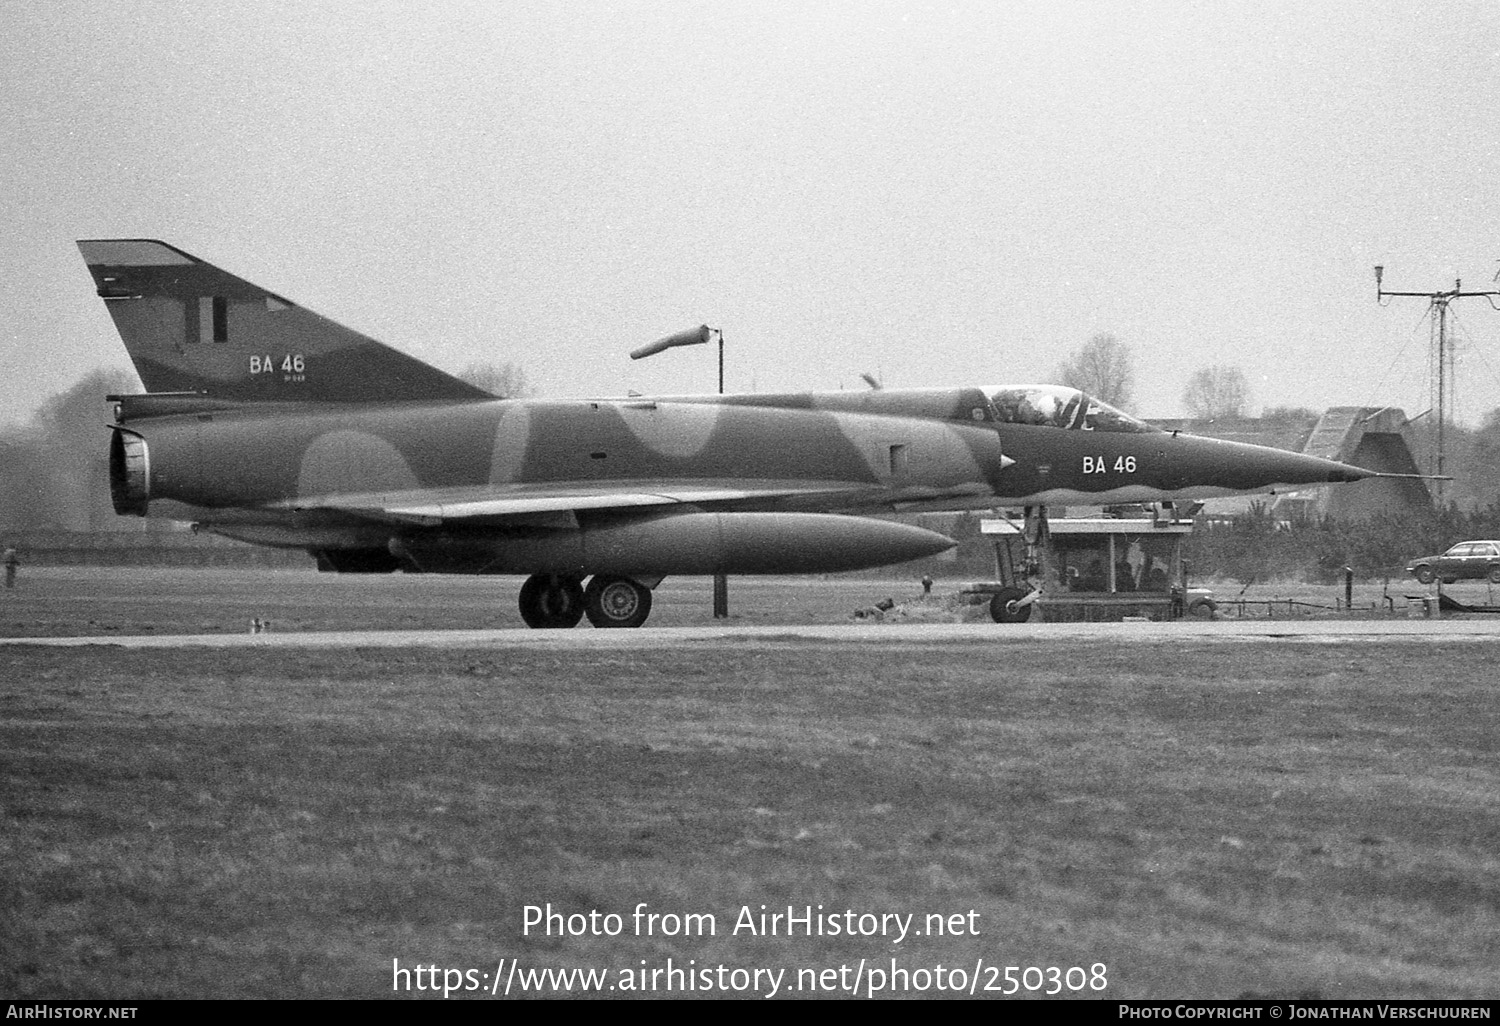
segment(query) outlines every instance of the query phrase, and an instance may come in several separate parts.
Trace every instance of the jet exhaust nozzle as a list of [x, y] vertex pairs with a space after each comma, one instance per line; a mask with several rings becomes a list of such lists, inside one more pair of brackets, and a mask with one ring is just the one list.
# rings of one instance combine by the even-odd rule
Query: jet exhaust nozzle
[[118, 515], [146, 516], [150, 496], [149, 452], [144, 438], [132, 432], [115, 428], [109, 450], [110, 489], [112, 505]]

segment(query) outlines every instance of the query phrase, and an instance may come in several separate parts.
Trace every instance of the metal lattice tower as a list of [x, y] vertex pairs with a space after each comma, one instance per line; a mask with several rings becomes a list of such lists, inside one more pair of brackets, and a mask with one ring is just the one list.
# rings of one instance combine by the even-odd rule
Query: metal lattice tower
[[1497, 310], [1495, 298], [1500, 296], [1500, 291], [1464, 291], [1460, 280], [1455, 280], [1453, 289], [1431, 292], [1387, 291], [1383, 289], [1383, 267], [1376, 265], [1377, 303], [1389, 297], [1418, 297], [1428, 299], [1432, 325], [1432, 339], [1429, 359], [1430, 381], [1429, 392], [1430, 408], [1436, 415], [1434, 455], [1431, 471], [1438, 479], [1434, 482], [1438, 500], [1442, 499], [1446, 473], [1446, 424], [1455, 407], [1455, 366], [1452, 342], [1448, 325], [1448, 307], [1451, 302], [1459, 298], [1486, 297]]

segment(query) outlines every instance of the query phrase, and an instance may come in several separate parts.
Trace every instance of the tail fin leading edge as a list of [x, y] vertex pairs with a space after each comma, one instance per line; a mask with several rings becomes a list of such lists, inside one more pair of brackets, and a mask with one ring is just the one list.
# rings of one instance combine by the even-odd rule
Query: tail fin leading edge
[[79, 240], [79, 247], [141, 379], [149, 392], [195, 392], [230, 400], [342, 402], [346, 401], [469, 400], [492, 398], [491, 394], [392, 348], [331, 321], [156, 239]]

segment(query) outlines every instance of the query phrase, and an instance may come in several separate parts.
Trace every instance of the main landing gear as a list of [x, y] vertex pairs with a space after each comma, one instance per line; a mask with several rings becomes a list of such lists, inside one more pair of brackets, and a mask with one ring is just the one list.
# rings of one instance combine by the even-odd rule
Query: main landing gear
[[576, 626], [585, 614], [596, 628], [640, 627], [649, 616], [652, 600], [651, 588], [626, 576], [594, 575], [584, 589], [580, 579], [568, 576], [539, 574], [529, 577], [520, 591], [519, 606], [523, 621], [531, 628], [570, 628]]
[[584, 593], [584, 609], [591, 623], [596, 627], [639, 627], [645, 622], [651, 610], [652, 591], [644, 585], [627, 577], [596, 575], [590, 581]]
[[523, 619], [528, 626], [534, 628], [570, 628], [580, 623], [584, 610], [584, 598], [583, 589], [578, 579], [556, 575], [532, 575], [522, 586], [519, 596], [519, 607]]

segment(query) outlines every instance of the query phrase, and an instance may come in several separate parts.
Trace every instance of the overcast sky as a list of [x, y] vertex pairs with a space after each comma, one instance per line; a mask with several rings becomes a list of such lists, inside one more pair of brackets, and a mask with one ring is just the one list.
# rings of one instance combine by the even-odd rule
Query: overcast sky
[[[1372, 265], [1385, 264], [1388, 289], [1500, 288], [1500, 5], [1492, 0], [1096, 3], [545, 2], [401, 3], [0, 0], [0, 354], [0, 420], [17, 420], [93, 366], [127, 366], [124, 351], [73, 243], [80, 237], [156, 237], [452, 372], [475, 360], [514, 361], [551, 397], [714, 390], [713, 350], [680, 350], [633, 364], [629, 349], [702, 321], [725, 332], [729, 391], [854, 388], [867, 370], [891, 387], [1041, 381], [1092, 334], [1108, 331], [1134, 347], [1143, 415], [1177, 416], [1188, 375], [1207, 364], [1240, 365], [1253, 384], [1253, 406], [1372, 404], [1427, 409], [1427, 331], [1421, 299], [1376, 305]], [[1500, 313], [1477, 298], [1455, 305], [1460, 338], [1458, 408], [1470, 421], [1500, 404]]]

